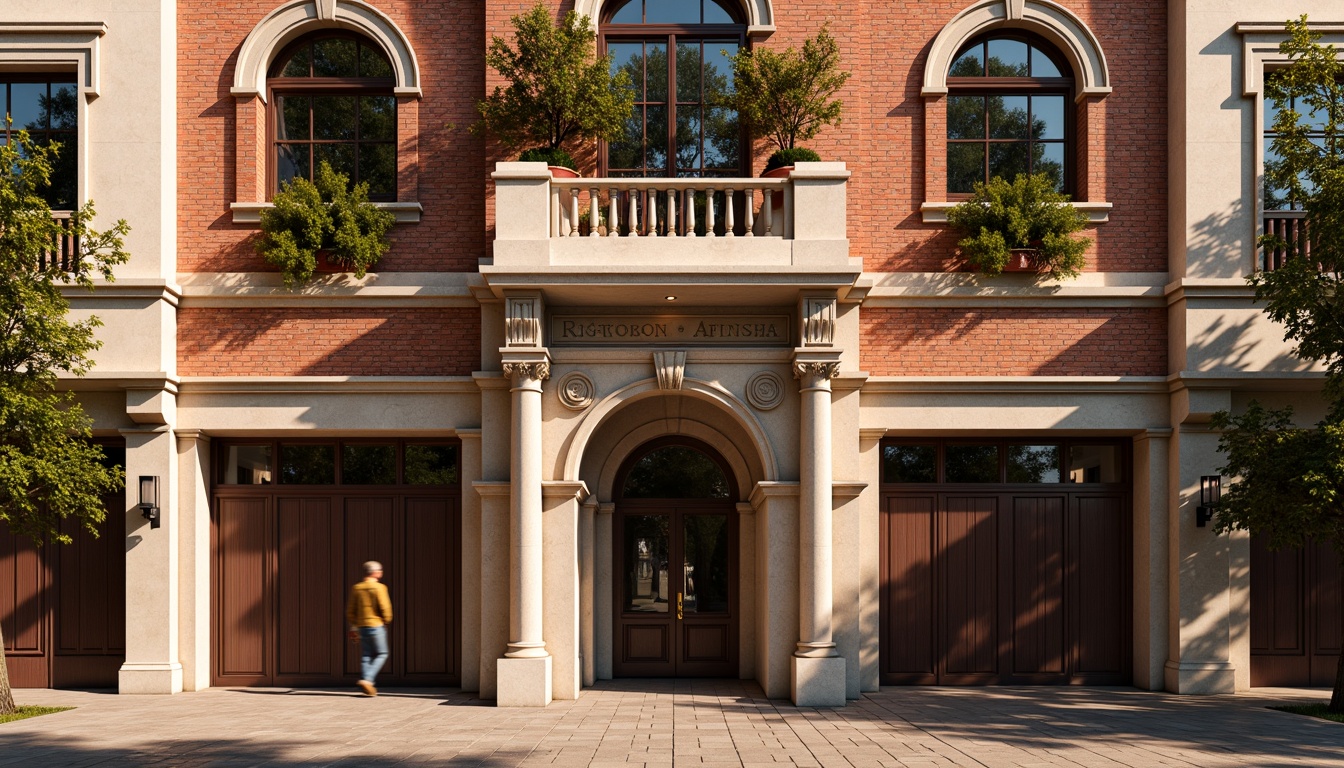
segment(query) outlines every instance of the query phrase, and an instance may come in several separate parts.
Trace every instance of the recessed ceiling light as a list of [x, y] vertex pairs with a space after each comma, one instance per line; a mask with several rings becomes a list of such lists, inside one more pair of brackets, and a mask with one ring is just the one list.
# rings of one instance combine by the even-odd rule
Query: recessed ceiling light
[[678, 298], [674, 295], [667, 295], [666, 297], [665, 295], [665, 300], [670, 301], [674, 301]]

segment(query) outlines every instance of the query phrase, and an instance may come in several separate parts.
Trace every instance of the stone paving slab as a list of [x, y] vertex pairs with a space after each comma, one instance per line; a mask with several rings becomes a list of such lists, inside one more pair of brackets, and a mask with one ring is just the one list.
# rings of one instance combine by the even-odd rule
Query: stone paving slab
[[1184, 697], [1119, 688], [886, 688], [837, 710], [807, 710], [764, 697], [754, 681], [636, 681], [603, 682], [574, 702], [557, 702], [542, 710], [501, 710], [460, 691], [387, 690], [374, 700], [346, 691], [315, 689], [215, 689], [169, 697], [44, 690], [18, 691], [19, 703], [76, 706], [73, 711], [0, 725], [0, 768], [152, 766], [182, 768], [253, 766], [555, 766], [736, 766], [756, 768], [944, 768], [951, 765], [990, 768], [1223, 768], [1299, 766], [1344, 767], [1344, 725], [1268, 710], [1266, 703], [1323, 699], [1326, 692], [1267, 688], [1236, 696]]

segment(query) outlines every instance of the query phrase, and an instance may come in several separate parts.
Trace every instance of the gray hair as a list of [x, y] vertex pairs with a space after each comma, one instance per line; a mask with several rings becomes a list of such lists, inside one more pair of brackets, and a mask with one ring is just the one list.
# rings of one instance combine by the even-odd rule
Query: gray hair
[[377, 572], [383, 571], [383, 567], [381, 563], [371, 560], [363, 563], [363, 570], [365, 575], [367, 576]]

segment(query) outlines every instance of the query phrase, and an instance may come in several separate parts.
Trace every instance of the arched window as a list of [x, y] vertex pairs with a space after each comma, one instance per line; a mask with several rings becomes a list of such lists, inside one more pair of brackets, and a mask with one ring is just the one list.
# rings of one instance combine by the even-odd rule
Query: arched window
[[1072, 110], [1074, 82], [1064, 58], [1040, 38], [1023, 32], [1003, 31], [973, 38], [957, 52], [947, 74], [947, 192], [950, 199], [971, 194], [974, 184], [998, 176], [1011, 180], [1021, 173], [1045, 173], [1054, 179], [1058, 190], [1073, 193], [1072, 161], [1073, 133]]
[[393, 69], [385, 53], [372, 41], [351, 33], [327, 31], [304, 37], [284, 49], [271, 66], [267, 81], [270, 109], [270, 142], [269, 185], [272, 193], [284, 182], [296, 177], [311, 179], [322, 160], [349, 176], [353, 183], [368, 182], [371, 200], [391, 201], [396, 199], [397, 110]]
[[726, 499], [730, 497], [730, 487], [727, 474], [721, 465], [702, 450], [682, 444], [673, 444], [654, 447], [630, 465], [622, 486], [620, 497], [624, 499]]
[[714, 105], [718, 98], [733, 87], [730, 59], [746, 42], [747, 27], [739, 10], [720, 0], [627, 0], [610, 4], [600, 28], [602, 51], [613, 56], [613, 71], [627, 71], [635, 87], [636, 100], [623, 137], [606, 145], [602, 160], [607, 176], [658, 177], [742, 176], [746, 174], [743, 132], [735, 111]]

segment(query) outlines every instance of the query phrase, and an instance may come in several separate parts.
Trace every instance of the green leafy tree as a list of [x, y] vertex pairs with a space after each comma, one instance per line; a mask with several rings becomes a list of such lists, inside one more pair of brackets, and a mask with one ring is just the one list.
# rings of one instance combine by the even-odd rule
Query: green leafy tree
[[[1220, 473], [1236, 480], [1224, 491], [1216, 509], [1214, 531], [1250, 530], [1271, 549], [1302, 547], [1315, 540], [1331, 546], [1340, 557], [1344, 557], [1344, 422], [1338, 410], [1313, 428], [1294, 426], [1291, 407], [1270, 410], [1253, 401], [1244, 413], [1234, 416], [1225, 411], [1215, 414], [1211, 425], [1222, 431], [1219, 448], [1227, 457]], [[1338, 663], [1329, 711], [1344, 713], [1344, 654]]]
[[1008, 262], [1012, 249], [1035, 249], [1037, 266], [1050, 277], [1076, 277], [1086, 262], [1084, 254], [1092, 242], [1090, 238], [1076, 236], [1086, 225], [1086, 215], [1067, 204], [1070, 197], [1056, 191], [1054, 179], [1042, 172], [1034, 175], [1020, 174], [1011, 182], [996, 176], [987, 183], [975, 182], [973, 195], [949, 211], [948, 223], [966, 236], [958, 242], [964, 256], [982, 273], [992, 275], [1001, 273]]
[[313, 183], [300, 176], [285, 183], [273, 199], [274, 207], [263, 211], [261, 218], [262, 235], [257, 242], [257, 250], [267, 262], [280, 267], [287, 288], [311, 279], [317, 265], [318, 250], [329, 250], [333, 262], [343, 265], [361, 278], [391, 248], [386, 235], [395, 223], [394, 214], [378, 208], [368, 201], [368, 183], [364, 182], [351, 186], [347, 175], [334, 170], [328, 162], [322, 160]]
[[[112, 280], [112, 266], [127, 261], [123, 240], [130, 228], [121, 220], [104, 232], [93, 231], [94, 207], [90, 202], [72, 213], [67, 230], [55, 221], [42, 193], [49, 188], [52, 163], [61, 156], [59, 145], [37, 145], [22, 131], [14, 144], [0, 145], [0, 276], [0, 413], [0, 518], [11, 531], [40, 541], [71, 542], [62, 521], [74, 521], [96, 534], [105, 514], [103, 496], [125, 485], [122, 471], [104, 466], [102, 448], [90, 442], [92, 422], [69, 391], [57, 390], [59, 375], [83, 375], [93, 366], [88, 356], [101, 345], [93, 333], [101, 324], [95, 316], [79, 322], [68, 319], [69, 304], [61, 288], [70, 285], [92, 289], [95, 274]], [[68, 233], [77, 237], [78, 257], [68, 264], [52, 257], [53, 245]], [[0, 653], [0, 715], [16, 711], [4, 660]]]
[[503, 38], [493, 35], [485, 59], [509, 84], [495, 87], [491, 95], [477, 105], [483, 120], [472, 126], [473, 133], [490, 133], [512, 149], [533, 145], [555, 150], [571, 140], [613, 140], [619, 137], [633, 106], [634, 94], [628, 75], [611, 70], [611, 56], [596, 57], [595, 34], [588, 17], [569, 11], [557, 26], [548, 7], [539, 3], [526, 13], [510, 18], [515, 31], [515, 49]]
[[840, 124], [843, 101], [833, 97], [845, 85], [851, 73], [840, 69], [841, 60], [838, 43], [824, 25], [816, 36], [805, 41], [801, 50], [790, 47], [781, 52], [766, 48], [740, 50], [732, 59], [734, 87], [725, 100], [747, 121], [756, 135], [767, 138], [780, 150], [796, 149], [797, 142], [814, 138], [824, 126]]

